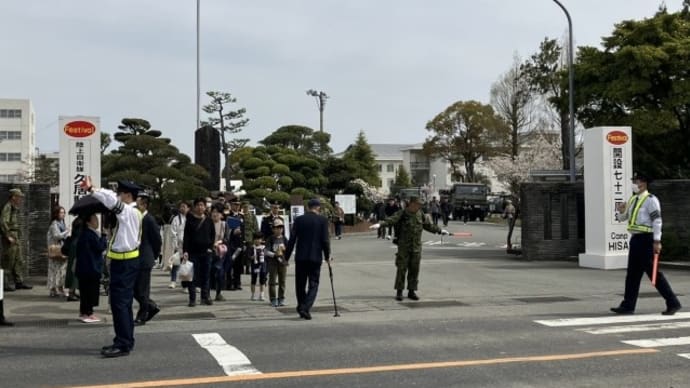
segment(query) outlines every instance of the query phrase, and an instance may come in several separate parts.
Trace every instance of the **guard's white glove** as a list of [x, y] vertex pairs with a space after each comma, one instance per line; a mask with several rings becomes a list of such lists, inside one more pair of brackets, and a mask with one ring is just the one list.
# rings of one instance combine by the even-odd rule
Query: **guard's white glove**
[[442, 229], [440, 233], [441, 235], [446, 236], [450, 235], [450, 232], [444, 229]]
[[369, 229], [376, 230], [374, 229], [379, 229], [381, 225], [379, 224], [381, 223], [377, 223], [375, 224], [370, 226]]

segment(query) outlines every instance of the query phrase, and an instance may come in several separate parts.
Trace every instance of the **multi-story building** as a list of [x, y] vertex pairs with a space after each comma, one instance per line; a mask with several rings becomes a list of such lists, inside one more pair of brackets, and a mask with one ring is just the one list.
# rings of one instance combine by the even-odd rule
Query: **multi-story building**
[[34, 172], [35, 144], [35, 115], [31, 101], [27, 99], [0, 99], [0, 182], [23, 182], [31, 180]]

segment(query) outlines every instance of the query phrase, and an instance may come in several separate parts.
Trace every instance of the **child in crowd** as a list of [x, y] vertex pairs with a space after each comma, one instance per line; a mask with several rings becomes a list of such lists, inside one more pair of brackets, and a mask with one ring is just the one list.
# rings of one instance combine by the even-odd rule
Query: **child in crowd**
[[262, 233], [255, 233], [253, 236], [253, 246], [249, 253], [249, 257], [251, 265], [251, 300], [256, 300], [256, 285], [258, 279], [260, 286], [260, 295], [258, 299], [262, 301], [265, 300], [265, 291], [264, 291], [267, 279], [266, 249], [264, 243]]
[[85, 226], [79, 236], [76, 248], [76, 257], [75, 274], [78, 279], [80, 294], [80, 320], [85, 323], [93, 323], [102, 321], [94, 313], [93, 308], [99, 305], [100, 289], [100, 282], [104, 264], [104, 258], [103, 254], [107, 247], [107, 243], [104, 236], [101, 236], [99, 225], [99, 218], [94, 214], [83, 217], [85, 221]]
[[[275, 218], [272, 227], [272, 235], [266, 240], [266, 255], [268, 258], [268, 270], [269, 298], [273, 307], [284, 306], [287, 268], [288, 264], [284, 257], [287, 242], [284, 235], [284, 222], [279, 218]], [[276, 285], [278, 289], [277, 298], [276, 295]]]

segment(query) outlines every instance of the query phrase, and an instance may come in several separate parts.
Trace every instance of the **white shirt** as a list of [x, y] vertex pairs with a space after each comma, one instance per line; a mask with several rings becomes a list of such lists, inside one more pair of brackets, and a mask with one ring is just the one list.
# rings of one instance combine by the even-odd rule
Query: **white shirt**
[[186, 216], [180, 213], [174, 217], [171, 223], [171, 229], [174, 240], [176, 244], [176, 250], [181, 251], [183, 246], [184, 232], [186, 220]]
[[[660, 241], [662, 233], [662, 223], [660, 203], [657, 197], [649, 194], [641, 206], [634, 224], [648, 226], [652, 227], [654, 241]], [[634, 210], [636, 203], [634, 198], [627, 207], [625, 212], [617, 215], [618, 221], [624, 221], [628, 220]], [[647, 191], [636, 194], [638, 198]]]
[[99, 189], [94, 189], [91, 195], [102, 203], [116, 215], [118, 222], [109, 246], [109, 250], [121, 253], [133, 251], [139, 247], [140, 243], [141, 212], [135, 207], [136, 203], [125, 204], [118, 199], [116, 193], [107, 189], [101, 188]]

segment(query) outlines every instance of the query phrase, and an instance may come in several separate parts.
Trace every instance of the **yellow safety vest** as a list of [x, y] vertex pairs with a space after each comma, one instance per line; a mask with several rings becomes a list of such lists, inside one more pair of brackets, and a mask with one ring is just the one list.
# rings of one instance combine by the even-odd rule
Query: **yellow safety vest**
[[[107, 257], [114, 260], [125, 260], [134, 259], [139, 257], [139, 251], [138, 246], [136, 249], [126, 252], [118, 252], [112, 251], [112, 245], [115, 239], [119, 225], [119, 221], [118, 224], [113, 232], [112, 238], [108, 247]], [[137, 213], [139, 218], [140, 223], [139, 228], [139, 237], [138, 235], [139, 245], [141, 242], [143, 226], [142, 224], [143, 218], [143, 213], [137, 209]]]
[[629, 202], [630, 207], [636, 198], [637, 201], [629, 217], [627, 230], [630, 232], [643, 233], [652, 233], [653, 230], [651, 226], [637, 224], [636, 222], [639, 211], [643, 204], [649, 196], [649, 192], [647, 190], [642, 196], [638, 195], [631, 198]]

